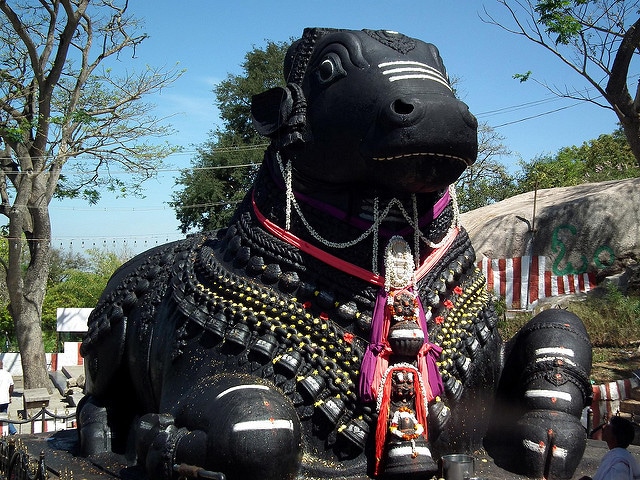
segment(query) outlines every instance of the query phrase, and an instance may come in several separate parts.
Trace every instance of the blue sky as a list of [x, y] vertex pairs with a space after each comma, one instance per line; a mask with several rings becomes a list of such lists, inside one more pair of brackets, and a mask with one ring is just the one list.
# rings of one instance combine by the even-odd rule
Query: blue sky
[[406, 1], [350, 0], [248, 1], [222, 2], [210, 0], [137, 0], [130, 3], [130, 11], [143, 20], [149, 37], [138, 50], [136, 60], [122, 56], [121, 61], [126, 69], [141, 69], [148, 65], [185, 68], [186, 72], [177, 82], [150, 100], [157, 105], [157, 116], [172, 116], [170, 122], [177, 131], [168, 141], [184, 148], [184, 152], [167, 160], [171, 167], [149, 182], [144, 199], [117, 199], [106, 194], [97, 205], [91, 206], [80, 201], [52, 201], [50, 208], [52, 218], [54, 247], [74, 249], [106, 246], [119, 250], [124, 244], [133, 252], [183, 237], [172, 209], [168, 206], [177, 169], [189, 167], [195, 146], [204, 142], [219, 120], [212, 88], [230, 73], [239, 73], [246, 51], [265, 45], [266, 40], [283, 41], [299, 37], [305, 27], [367, 28], [395, 30], [434, 44], [438, 47], [451, 77], [458, 78], [457, 91], [480, 121], [495, 127], [514, 156], [504, 160], [514, 166], [519, 158], [529, 160], [537, 156], [554, 153], [563, 146], [578, 145], [603, 133], [611, 133], [617, 126], [613, 112], [589, 104], [559, 99], [534, 82], [519, 83], [512, 75], [532, 70], [535, 77], [559, 87], [586, 88], [586, 83], [542, 48], [483, 21], [479, 17], [483, 5], [497, 17], [504, 16], [504, 8], [493, 0], [416, 0]]

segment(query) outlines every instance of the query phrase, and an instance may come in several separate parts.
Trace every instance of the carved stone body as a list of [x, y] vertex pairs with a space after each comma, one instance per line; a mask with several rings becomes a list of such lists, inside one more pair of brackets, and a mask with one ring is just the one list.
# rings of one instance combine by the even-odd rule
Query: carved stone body
[[[440, 455], [473, 451], [486, 443], [497, 463], [527, 475], [540, 476], [545, 468], [558, 477], [569, 478], [581, 457], [586, 436], [578, 420], [589, 394], [590, 343], [579, 319], [558, 309], [532, 322], [516, 340], [516, 349], [503, 345], [496, 328], [497, 319], [466, 232], [458, 225], [453, 182], [477, 157], [476, 120], [454, 95], [436, 47], [394, 32], [308, 29], [290, 49], [284, 69], [288, 84], [253, 97], [252, 113], [257, 130], [272, 140], [254, 185], [228, 227], [150, 250], [125, 264], [114, 275], [92, 315], [82, 348], [87, 372], [86, 397], [78, 413], [81, 447], [86, 455], [106, 450], [134, 451], [150, 478], [173, 478], [172, 465], [184, 463], [227, 474], [227, 478], [292, 479], [424, 474], [433, 471]], [[398, 368], [414, 382], [411, 399], [389, 402], [378, 374]], [[384, 328], [385, 304], [399, 291], [406, 297], [395, 305], [396, 327]], [[394, 238], [408, 246], [408, 259], [384, 251]], [[376, 435], [376, 429], [395, 432], [400, 419], [402, 435]], [[410, 265], [405, 276], [388, 265]], [[514, 454], [525, 460], [514, 466], [507, 461]], [[566, 433], [555, 434], [559, 415]], [[411, 442], [407, 459], [394, 457], [403, 454]]]

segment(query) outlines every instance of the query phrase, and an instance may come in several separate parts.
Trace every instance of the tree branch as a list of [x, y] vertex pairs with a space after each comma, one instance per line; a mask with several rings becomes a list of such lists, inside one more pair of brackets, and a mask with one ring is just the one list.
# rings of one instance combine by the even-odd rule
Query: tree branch
[[8, 6], [5, 0], [1, 0], [0, 3], [0, 9], [8, 19], [14, 30], [16, 32], [27, 49], [28, 54], [36, 77], [43, 78], [44, 73], [40, 66], [36, 47], [20, 19], [10, 6]]
[[628, 91], [627, 85], [629, 66], [635, 52], [640, 46], [640, 18], [628, 29], [624, 36], [615, 56], [610, 75], [606, 88], [606, 93], [622, 114], [626, 116], [635, 116], [638, 112], [638, 97], [637, 92], [635, 100], [632, 99]]

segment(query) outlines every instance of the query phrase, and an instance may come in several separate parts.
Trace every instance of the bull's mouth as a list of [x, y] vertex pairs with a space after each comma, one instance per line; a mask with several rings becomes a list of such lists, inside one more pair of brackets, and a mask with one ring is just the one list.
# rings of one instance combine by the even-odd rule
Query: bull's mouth
[[445, 153], [423, 152], [405, 152], [401, 153], [371, 155], [368, 163], [367, 178], [371, 184], [398, 192], [425, 193], [443, 189], [457, 180], [467, 167], [474, 162], [465, 156]]
[[464, 163], [467, 167], [474, 163], [470, 160], [460, 156], [448, 154], [427, 152], [416, 152], [414, 153], [408, 153], [398, 154], [386, 156], [376, 156], [372, 157], [372, 160], [377, 161], [390, 161], [408, 159], [423, 159], [427, 160], [430, 158], [436, 157], [449, 160], [458, 161]]

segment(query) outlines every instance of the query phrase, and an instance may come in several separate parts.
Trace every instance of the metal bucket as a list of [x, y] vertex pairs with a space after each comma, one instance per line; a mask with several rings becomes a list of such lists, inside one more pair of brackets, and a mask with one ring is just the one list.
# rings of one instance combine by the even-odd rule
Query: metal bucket
[[442, 456], [442, 476], [447, 480], [469, 480], [474, 474], [474, 457], [464, 454], [450, 454]]

